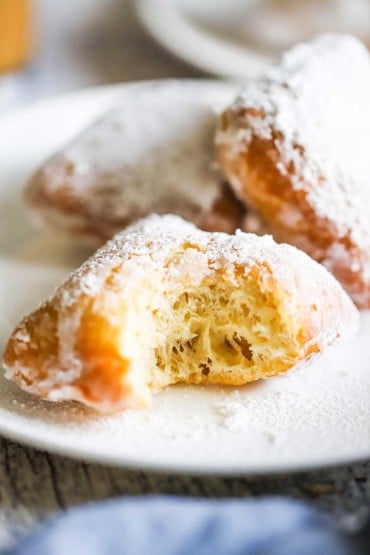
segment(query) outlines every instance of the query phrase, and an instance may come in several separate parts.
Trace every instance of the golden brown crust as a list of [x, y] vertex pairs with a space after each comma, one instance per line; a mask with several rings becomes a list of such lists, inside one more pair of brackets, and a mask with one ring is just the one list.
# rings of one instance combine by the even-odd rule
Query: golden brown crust
[[[36, 215], [42, 216], [43, 221], [53, 228], [58, 229], [62, 228], [72, 234], [77, 234], [91, 239], [101, 244], [132, 223], [138, 218], [148, 214], [132, 214], [128, 217], [118, 218], [114, 220], [109, 212], [92, 213], [89, 208], [78, 195], [75, 181], [69, 178], [67, 167], [64, 163], [55, 161], [46, 168], [44, 168], [35, 173], [24, 192], [25, 202], [31, 207], [37, 207]], [[247, 211], [245, 206], [240, 202], [227, 183], [220, 179], [215, 199], [209, 209], [201, 211], [197, 210], [188, 219], [205, 231], [218, 231], [232, 234], [237, 228], [243, 228], [243, 220]], [[51, 180], [56, 182], [60, 181], [60, 185], [54, 187], [49, 190], [48, 186]], [[174, 214], [182, 211], [174, 207]], [[149, 213], [153, 211], [148, 207]]]
[[220, 184], [220, 191], [209, 212], [202, 214], [197, 223], [198, 227], [206, 231], [218, 231], [226, 233], [234, 233], [236, 229], [243, 229], [243, 222], [247, 211], [245, 205], [240, 201], [238, 199], [226, 181]]
[[[278, 168], [280, 158], [273, 139], [268, 141], [254, 136], [247, 149], [236, 153], [227, 145], [219, 145], [219, 157], [226, 176], [234, 184], [240, 198], [261, 217], [265, 231], [271, 232], [277, 241], [291, 244], [302, 250], [319, 262], [324, 264], [342, 284], [358, 305], [362, 308], [370, 308], [370, 289], [365, 269], [370, 263], [369, 253], [361, 251], [351, 240], [350, 235], [339, 237], [336, 228], [328, 219], [320, 217], [307, 199], [307, 193], [303, 190], [297, 190], [293, 186], [289, 175], [282, 175]], [[343, 251], [342, 256], [335, 256], [338, 249]]]

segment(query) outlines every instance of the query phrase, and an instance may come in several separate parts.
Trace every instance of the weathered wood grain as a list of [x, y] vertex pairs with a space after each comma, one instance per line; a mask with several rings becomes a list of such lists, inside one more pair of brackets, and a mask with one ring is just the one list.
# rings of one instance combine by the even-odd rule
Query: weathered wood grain
[[231, 478], [164, 475], [125, 470], [83, 463], [37, 451], [6, 440], [0, 440], [0, 549], [8, 545], [35, 523], [60, 510], [79, 504], [121, 496], [148, 494], [169, 494], [212, 498], [229, 497], [246, 497], [266, 495], [283, 495], [308, 501], [330, 513], [343, 525], [349, 527], [358, 525], [369, 515], [370, 503], [370, 463], [315, 472], [262, 478]]

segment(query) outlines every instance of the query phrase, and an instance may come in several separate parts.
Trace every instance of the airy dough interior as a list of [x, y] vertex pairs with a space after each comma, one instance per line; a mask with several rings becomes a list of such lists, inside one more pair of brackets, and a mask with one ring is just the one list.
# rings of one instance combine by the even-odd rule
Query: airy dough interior
[[27, 322], [27, 328], [18, 330], [6, 353], [6, 364], [13, 369], [11, 376], [27, 390], [40, 396], [54, 401], [73, 398], [102, 410], [145, 407], [151, 403], [151, 393], [175, 383], [238, 385], [283, 373], [320, 349], [305, 315], [297, 312], [293, 293], [288, 294], [266, 269], [253, 268], [246, 277], [243, 269], [235, 268], [233, 272], [217, 271], [207, 272], [200, 282], [190, 279], [184, 287], [184, 280], [167, 280], [163, 273], [151, 274], [133, 283], [133, 287], [122, 296], [117, 293], [115, 277], [121, 282], [121, 275], [113, 271], [101, 295], [85, 298], [78, 306], [84, 306], [82, 315], [73, 304], [61, 315], [49, 303], [37, 310]]
[[178, 295], [168, 292], [162, 297], [161, 305], [152, 313], [153, 321], [153, 354], [151, 358], [148, 384], [153, 391], [161, 389], [167, 385], [180, 382], [193, 383], [217, 383], [238, 385], [261, 378], [275, 375], [288, 369], [296, 363], [301, 350], [299, 332], [291, 333], [288, 316], [281, 313], [281, 303], [277, 297], [278, 291], [265, 291], [252, 274], [250, 277], [236, 276], [232, 284], [229, 280], [215, 279], [206, 279], [202, 286], [190, 287]]

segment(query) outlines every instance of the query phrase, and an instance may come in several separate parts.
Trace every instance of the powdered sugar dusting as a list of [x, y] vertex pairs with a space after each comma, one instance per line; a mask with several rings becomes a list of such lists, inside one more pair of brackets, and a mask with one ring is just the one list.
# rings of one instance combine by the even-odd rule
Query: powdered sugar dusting
[[[114, 268], [125, 267], [125, 278], [120, 277], [121, 272], [117, 273], [116, 278], [120, 284], [120, 290], [135, 283], [142, 276], [157, 272], [165, 276], [168, 281], [181, 282], [190, 278], [193, 284], [198, 283], [207, 275], [221, 270], [232, 274], [237, 266], [243, 268], [246, 273], [257, 264], [262, 268], [266, 263], [275, 278], [281, 282], [282, 286], [291, 291], [292, 312], [297, 309], [295, 296], [298, 278], [302, 302], [308, 294], [312, 303], [317, 302], [317, 307], [322, 305], [322, 292], [326, 291], [327, 298], [336, 298], [337, 308], [337, 324], [324, 332], [330, 335], [324, 339], [324, 343], [331, 340], [340, 330], [357, 326], [357, 313], [348, 297], [326, 269], [312, 260], [307, 255], [290, 245], [278, 244], [269, 235], [261, 236], [237, 231], [234, 235], [201, 231], [192, 224], [177, 216], [169, 215], [162, 216], [152, 215], [126, 228], [100, 249], [66, 280], [58, 292], [64, 307], [74, 303], [81, 294], [91, 296], [95, 296]], [[182, 253], [180, 259], [176, 256], [177, 251]]]
[[[230, 110], [235, 112], [235, 125], [218, 134], [218, 141], [232, 143], [235, 148], [244, 149], [254, 135], [268, 140], [273, 139], [282, 158], [278, 168], [283, 175], [289, 175], [295, 188], [304, 190], [310, 203], [318, 215], [331, 221], [336, 228], [339, 237], [348, 236], [354, 244], [370, 249], [370, 187], [368, 173], [370, 150], [370, 59], [367, 49], [354, 37], [343, 35], [323, 35], [311, 42], [298, 45], [284, 55], [280, 64], [268, 70], [264, 77], [246, 87]], [[243, 111], [246, 107], [259, 111], [247, 116]], [[293, 174], [289, 170], [293, 166]]]
[[[126, 87], [116, 105], [43, 166], [31, 181], [26, 193], [33, 207], [56, 225], [64, 227], [87, 224], [93, 227], [98, 235], [109, 237], [132, 221], [153, 212], [178, 214], [192, 221], [197, 221], [201, 214], [209, 210], [219, 193], [219, 174], [212, 164], [215, 157], [213, 140], [216, 123], [216, 115], [212, 106], [213, 102], [229, 96], [228, 87], [220, 88], [219, 94], [209, 86], [169, 80]], [[52, 199], [62, 189], [67, 190], [73, 210], [60, 205], [58, 220], [58, 202]]]
[[[350, 343], [345, 343], [337, 347], [332, 347], [317, 364], [307, 368], [303, 374], [295, 374], [269, 381], [268, 384], [242, 389], [232, 391], [216, 402], [214, 408], [220, 419], [220, 426], [232, 434], [243, 435], [251, 429], [258, 429], [261, 434], [268, 434], [276, 447], [283, 446], [285, 450], [289, 449], [288, 443], [293, 435], [301, 433], [301, 441], [305, 442], [303, 429], [310, 428], [309, 434], [324, 437], [328, 429], [335, 427], [346, 435], [353, 424], [360, 425], [360, 421], [370, 418], [370, 405], [367, 399], [370, 394], [370, 381], [365, 360], [366, 356], [366, 340], [370, 323], [370, 313], [363, 313], [361, 333]], [[348, 388], [353, 388], [350, 398], [348, 396]], [[351, 353], [356, 353], [356, 357], [351, 359]], [[351, 410], [355, 411], [349, 416]], [[352, 428], [353, 434], [357, 432]]]

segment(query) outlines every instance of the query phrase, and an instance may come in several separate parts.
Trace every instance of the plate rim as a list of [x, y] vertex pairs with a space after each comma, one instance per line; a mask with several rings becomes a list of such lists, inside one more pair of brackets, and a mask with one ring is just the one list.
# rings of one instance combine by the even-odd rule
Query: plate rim
[[327, 457], [311, 463], [293, 463], [280, 466], [276, 465], [241, 466], [229, 467], [220, 465], [220, 468], [210, 468], [197, 464], [176, 464], [154, 461], [143, 463], [142, 459], [129, 456], [122, 458], [118, 455], [101, 455], [96, 453], [84, 454], [83, 448], [67, 446], [62, 448], [39, 437], [35, 439], [20, 431], [6, 429], [0, 421], [0, 435], [6, 438], [28, 447], [62, 457], [69, 457], [75, 461], [108, 466], [134, 471], [152, 472], [162, 474], [180, 475], [184, 474], [203, 477], [207, 476], [212, 477], [258, 477], [289, 474], [297, 474], [331, 469], [356, 464], [366, 464], [370, 459], [370, 453], [359, 454], [353, 458], [345, 456], [339, 457]]
[[72, 90], [63, 91], [37, 99], [33, 99], [25, 104], [18, 107], [12, 107], [8, 113], [1, 114], [0, 119], [0, 127], [5, 124], [11, 119], [20, 116], [27, 116], [28, 112], [38, 109], [42, 109], [47, 105], [55, 104], [78, 100], [78, 96], [97, 96], [117, 92], [124, 89], [134, 87], [146, 86], [151, 84], [160, 83], [180, 82], [190, 86], [191, 85], [209, 87], [218, 87], [237, 93], [240, 88], [240, 84], [224, 79], [211, 76], [209, 77], [195, 77], [191, 78], [185, 77], [172, 77], [167, 77], [139, 80], [135, 81], [121, 82], [85, 87], [79, 87]]
[[259, 76], [266, 67], [273, 62], [273, 58], [256, 52], [249, 48], [238, 46], [226, 40], [201, 30], [188, 19], [181, 16], [181, 10], [176, 9], [172, 2], [164, 0], [136, 0], [133, 5], [138, 18], [149, 35], [168, 52], [190, 65], [206, 73], [226, 79], [242, 80]]

